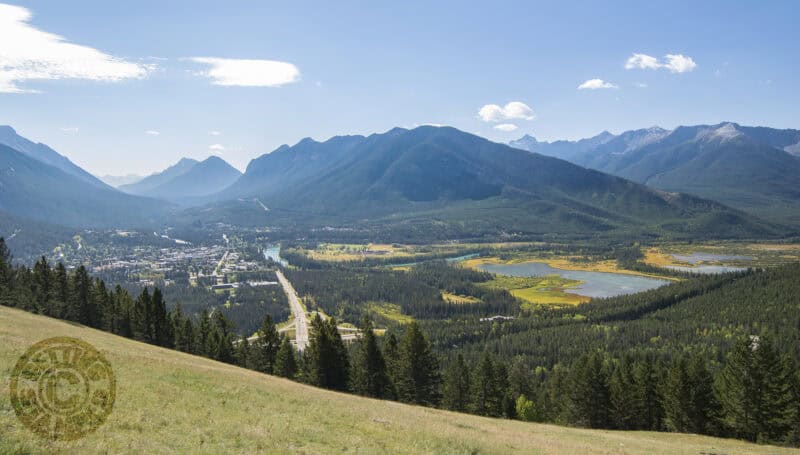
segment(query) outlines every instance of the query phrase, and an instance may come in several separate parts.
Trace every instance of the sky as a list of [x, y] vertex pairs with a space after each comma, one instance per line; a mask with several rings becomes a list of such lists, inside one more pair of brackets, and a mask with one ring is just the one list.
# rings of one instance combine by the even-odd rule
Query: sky
[[174, 1], [0, 1], [0, 124], [12, 125], [24, 137], [47, 144], [96, 175], [150, 174], [186, 157], [201, 159], [214, 154], [243, 171], [251, 159], [308, 136], [321, 141], [335, 135], [383, 132], [397, 126], [409, 128], [425, 124], [448, 125], [503, 143], [529, 133], [541, 140], [578, 139], [607, 130], [614, 133], [657, 125], [666, 127], [727, 121], [780, 128], [800, 128], [800, 66], [796, 33], [800, 12], [796, 2], [664, 1], [567, 2], [361, 1], [236, 2]]

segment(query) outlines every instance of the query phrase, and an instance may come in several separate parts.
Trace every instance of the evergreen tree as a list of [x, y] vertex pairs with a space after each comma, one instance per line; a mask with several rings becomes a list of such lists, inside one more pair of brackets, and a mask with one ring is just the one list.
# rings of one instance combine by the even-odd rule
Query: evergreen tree
[[694, 433], [713, 434], [718, 431], [719, 405], [714, 390], [714, 377], [706, 366], [706, 361], [702, 356], [695, 354], [689, 360], [687, 367], [687, 375], [689, 383], [691, 401], [688, 407], [688, 417], [690, 424], [689, 431]]
[[610, 378], [609, 385], [610, 415], [614, 428], [625, 430], [636, 429], [641, 423], [642, 412], [637, 394], [633, 393], [635, 388], [633, 368], [630, 359], [624, 359], [616, 365]]
[[59, 318], [70, 319], [70, 312], [68, 307], [70, 300], [70, 289], [67, 271], [63, 263], [59, 262], [55, 269], [56, 302], [54, 304], [54, 316]]
[[610, 407], [608, 384], [609, 378], [603, 355], [597, 352], [583, 356], [574, 364], [570, 374], [570, 402], [569, 415], [571, 422], [579, 426], [594, 428], [607, 428], [609, 424], [608, 411]]
[[383, 355], [378, 345], [373, 329], [372, 323], [368, 316], [364, 316], [361, 325], [361, 337], [356, 348], [351, 377], [351, 390], [358, 394], [376, 398], [394, 398], [394, 388], [390, 380]]
[[317, 313], [312, 321], [311, 326], [312, 332], [310, 336], [309, 343], [305, 353], [305, 369], [304, 376], [309, 383], [320, 387], [338, 390], [346, 390], [348, 385], [350, 367], [346, 349], [337, 328], [335, 319], [331, 318], [324, 322]]
[[444, 377], [442, 404], [447, 409], [460, 412], [467, 412], [471, 401], [471, 395], [470, 370], [463, 357], [459, 352], [455, 361], [451, 363], [445, 372]]
[[276, 356], [280, 346], [280, 337], [276, 327], [270, 315], [266, 315], [257, 333], [257, 338], [253, 343], [253, 365], [256, 370], [269, 374], [273, 373], [276, 360]]
[[290, 379], [294, 379], [298, 369], [295, 350], [290, 341], [289, 338], [284, 336], [277, 354], [275, 363], [274, 374]]
[[85, 325], [95, 326], [96, 312], [95, 313], [92, 297], [92, 282], [85, 267], [81, 265], [76, 270], [72, 278], [72, 287], [73, 291], [69, 302], [69, 306], [67, 318]]
[[151, 297], [148, 288], [145, 287], [136, 300], [134, 310], [133, 324], [134, 338], [150, 343], [154, 342], [153, 331], [153, 321]]
[[219, 361], [229, 363], [235, 363], [232, 341], [233, 337], [231, 324], [220, 311], [214, 311], [212, 318], [213, 322], [210, 339], [211, 357]]
[[194, 338], [194, 329], [191, 318], [183, 316], [183, 310], [180, 303], [176, 304], [171, 316], [172, 322], [172, 331], [174, 335], [174, 339], [173, 344], [177, 350], [184, 352], [192, 352], [192, 341]]
[[786, 364], [765, 337], [752, 336], [738, 340], [729, 355], [724, 368], [717, 381], [717, 395], [722, 407], [723, 423], [738, 437], [759, 442], [775, 442], [785, 438], [790, 429], [792, 414], [790, 373], [785, 370]]
[[197, 353], [204, 356], [210, 356], [212, 351], [211, 346], [211, 322], [209, 314], [206, 308], [203, 308], [200, 314], [197, 333], [197, 340], [195, 344]]
[[170, 320], [166, 307], [162, 292], [158, 287], [155, 287], [150, 301], [151, 305], [152, 325], [152, 333], [151, 331], [152, 342], [160, 346], [171, 347], [174, 340], [173, 326]]
[[399, 361], [400, 357], [399, 350], [399, 343], [394, 333], [390, 332], [385, 336], [385, 340], [383, 344], [383, 352], [387, 367], [387, 371], [390, 379], [395, 388], [395, 395], [397, 394], [396, 390], [396, 386], [398, 382], [399, 374]]
[[398, 397], [401, 401], [431, 406], [437, 406], [441, 398], [440, 390], [441, 380], [438, 361], [432, 351], [428, 341], [421, 332], [417, 323], [413, 322], [408, 325], [402, 341], [399, 346], [397, 373], [397, 383]]
[[236, 364], [244, 368], [250, 368], [251, 364], [251, 354], [250, 343], [246, 337], [240, 337], [235, 344], [235, 350], [234, 355]]
[[[36, 287], [35, 310], [40, 313], [48, 315], [53, 315], [52, 301], [54, 290], [49, 264], [43, 255], [34, 265], [33, 270], [33, 274], [34, 286]], [[0, 245], [1, 249], [5, 245]]]
[[495, 365], [489, 352], [484, 352], [483, 356], [473, 372], [472, 381], [472, 409], [474, 413], [480, 415], [497, 417], [502, 415], [502, 401], [503, 395], [498, 382]]
[[664, 384], [662, 396], [663, 396], [664, 420], [665, 427], [670, 431], [681, 432], [691, 432], [692, 428], [690, 414], [690, 409], [692, 405], [692, 394], [691, 385], [687, 369], [687, 359], [682, 356], [675, 360], [669, 370]]
[[663, 411], [660, 389], [663, 373], [663, 369], [660, 363], [656, 361], [652, 355], [646, 355], [643, 360], [636, 362], [633, 367], [633, 386], [631, 393], [633, 400], [633, 405], [640, 410], [641, 414], [637, 419], [640, 423], [636, 426], [637, 429], [656, 430], [662, 429]]

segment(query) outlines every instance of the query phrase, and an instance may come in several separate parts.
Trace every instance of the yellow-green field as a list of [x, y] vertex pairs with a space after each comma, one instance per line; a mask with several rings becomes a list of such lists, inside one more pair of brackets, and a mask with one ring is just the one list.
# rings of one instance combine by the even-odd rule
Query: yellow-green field
[[413, 317], [403, 314], [402, 314], [399, 304], [383, 303], [369, 303], [368, 309], [373, 315], [379, 319], [383, 319], [401, 324], [407, 324], [413, 322]]
[[[102, 332], [0, 306], [0, 437], [0, 453], [48, 454], [53, 453], [95, 454], [193, 453], [200, 454], [239, 453], [280, 453], [503, 454], [508, 453], [531, 454], [547, 453], [560, 454], [695, 454], [704, 453], [761, 454], [799, 453], [792, 450], [694, 435], [641, 432], [596, 431], [486, 418], [363, 398], [319, 389], [213, 361], [132, 341]], [[35, 341], [54, 336], [73, 336], [90, 343], [106, 355], [113, 367], [117, 378], [117, 396], [113, 411], [104, 425], [96, 432], [74, 442], [52, 442], [35, 436], [16, 419], [8, 398], [9, 377], [16, 361]]]
[[800, 261], [800, 244], [756, 243], [728, 242], [711, 242], [702, 244], [667, 244], [648, 248], [644, 250], [645, 256], [643, 262], [660, 267], [671, 266], [691, 266], [692, 264], [678, 260], [672, 255], [689, 255], [693, 253], [708, 253], [720, 255], [747, 256], [754, 258], [750, 260], [740, 260], [732, 259], [704, 261], [699, 264], [708, 265], [718, 265], [748, 267], [764, 267], [775, 266]]
[[481, 301], [481, 300], [477, 298], [472, 296], [458, 295], [446, 292], [442, 292], [442, 298], [446, 301], [450, 303], [461, 304], [466, 304], [477, 303]]

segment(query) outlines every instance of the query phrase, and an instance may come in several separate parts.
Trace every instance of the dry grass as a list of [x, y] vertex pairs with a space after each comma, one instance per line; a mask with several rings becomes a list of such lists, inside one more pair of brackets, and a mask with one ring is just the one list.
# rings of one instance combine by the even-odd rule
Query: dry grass
[[[139, 343], [102, 332], [0, 306], [0, 386], [4, 391], [0, 396], [0, 453], [128, 453], [133, 454], [156, 453], [366, 453], [440, 454], [553, 453], [559, 454], [600, 453], [696, 454], [701, 453], [798, 453], [789, 450], [699, 436], [640, 432], [594, 431], [485, 418], [362, 398], [321, 390], [209, 360]], [[92, 344], [106, 354], [116, 372], [118, 387], [115, 407], [107, 422], [95, 433], [72, 443], [53, 443], [34, 436], [18, 422], [10, 405], [7, 392], [10, 373], [18, 357], [30, 346], [41, 339], [59, 335], [78, 337]]]

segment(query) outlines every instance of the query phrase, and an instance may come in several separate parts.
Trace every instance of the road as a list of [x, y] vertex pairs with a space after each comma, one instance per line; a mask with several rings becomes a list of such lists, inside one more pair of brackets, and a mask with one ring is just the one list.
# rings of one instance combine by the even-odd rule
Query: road
[[308, 323], [305, 311], [300, 302], [299, 296], [292, 285], [280, 270], [276, 270], [276, 275], [283, 288], [289, 302], [290, 306], [295, 322], [295, 341], [298, 351], [303, 352], [307, 346], [309, 341], [308, 330]]
[[264, 205], [260, 200], [256, 198], [255, 201], [263, 208], [265, 212], [269, 212], [269, 208]]

